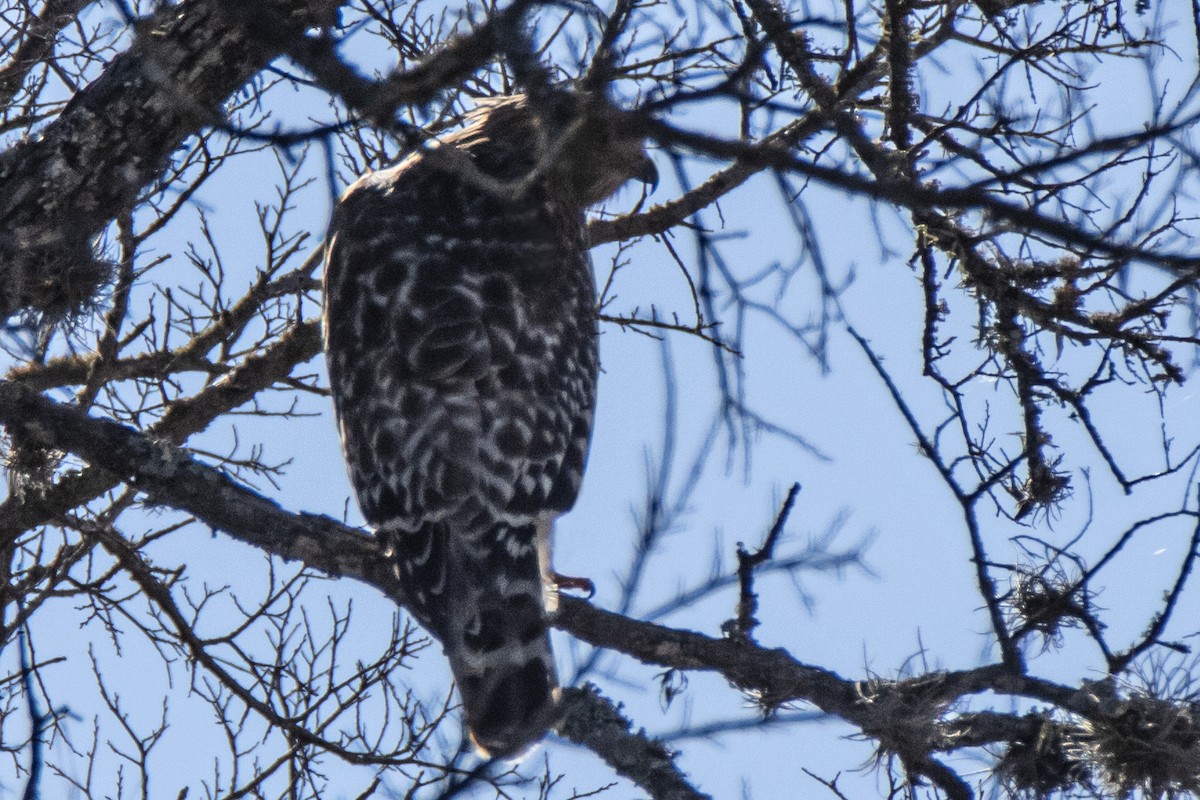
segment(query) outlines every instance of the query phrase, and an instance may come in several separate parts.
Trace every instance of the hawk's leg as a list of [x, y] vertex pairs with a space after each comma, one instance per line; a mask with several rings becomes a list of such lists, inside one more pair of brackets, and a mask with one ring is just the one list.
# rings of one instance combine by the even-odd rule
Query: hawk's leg
[[548, 612], [552, 614], [557, 610], [558, 593], [563, 590], [573, 590], [585, 592], [590, 599], [595, 593], [595, 586], [589, 578], [565, 576], [553, 570], [551, 563], [552, 538], [556, 513], [546, 513], [539, 516], [537, 523], [537, 542], [543, 582], [545, 603]]

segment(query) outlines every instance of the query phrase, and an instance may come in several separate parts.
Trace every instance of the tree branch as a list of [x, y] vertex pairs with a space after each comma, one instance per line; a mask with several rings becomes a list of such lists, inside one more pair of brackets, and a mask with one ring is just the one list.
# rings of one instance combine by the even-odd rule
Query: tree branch
[[420, 64], [376, 82], [362, 78], [336, 56], [334, 42], [325, 35], [307, 37], [306, 30], [323, 30], [336, 23], [340, 0], [309, 0], [300, 4], [269, 0], [251, 3], [222, 0], [193, 0], [165, 8], [137, 25], [140, 34], [131, 48], [113, 61], [99, 78], [75, 95], [59, 118], [36, 137], [15, 145], [0, 156], [0, 320], [27, 306], [50, 312], [66, 312], [89, 300], [108, 277], [109, 267], [94, 258], [90, 242], [112, 219], [130, 209], [140, 191], [160, 175], [172, 153], [187, 137], [208, 126], [223, 126], [222, 103], [278, 55], [287, 54], [312, 72], [321, 85], [376, 125], [388, 126], [398, 105], [428, 101], [441, 89], [473, 71], [494, 54], [516, 46], [509, 36], [533, 0], [518, 0], [467, 35], [455, 39]]
[[[221, 119], [221, 103], [280, 53], [250, 38], [243, 26], [226, 12], [224, 0], [190, 0], [165, 7], [138, 25], [143, 34], [94, 81], [74, 96], [59, 118], [33, 138], [23, 140], [0, 155], [0, 319], [28, 305], [43, 310], [67, 310], [90, 297], [107, 276], [107, 268], [94, 260], [90, 241], [116, 216], [130, 210], [139, 192], [159, 176], [171, 154], [187, 136]], [[332, 0], [309, 0], [303, 3], [279, 3], [281, 10], [298, 24], [314, 28], [334, 23], [339, 3]]]
[[70, 451], [144, 492], [152, 502], [184, 511], [242, 541], [288, 560], [299, 560], [331, 575], [351, 577], [376, 587], [395, 598], [403, 598], [403, 588], [396, 580], [374, 539], [322, 515], [290, 514], [275, 503], [238, 484], [217, 469], [201, 464], [170, 442], [153, 439], [117, 422], [90, 417], [76, 408], [59, 404], [18, 384], [0, 380], [0, 423], [44, 446]]
[[[595, 607], [582, 599], [562, 596], [555, 625], [589, 644], [622, 652], [644, 662], [679, 669], [718, 672], [769, 711], [786, 703], [805, 702], [843, 719], [878, 741], [881, 752], [897, 754], [910, 770], [945, 785], [949, 778], [931, 754], [970, 746], [1028, 741], [1034, 719], [1003, 714], [969, 715], [954, 713], [956, 704], [967, 696], [987, 691], [1045, 702], [1099, 727], [1119, 725], [1113, 715], [1123, 710], [1085, 684], [1078, 689], [1015, 673], [1001, 663], [959, 672], [937, 672], [901, 680], [848, 680], [831, 671], [800, 662], [782, 649], [768, 649], [739, 638], [718, 638], [631, 619]], [[313, 569], [366, 582], [403, 604], [404, 591], [374, 539], [324, 516], [291, 513], [196, 460], [171, 443], [149, 437], [113, 421], [89, 417], [77, 408], [58, 404], [17, 383], [0, 380], [0, 422], [32, 443], [72, 452], [128, 482], [153, 501], [184, 511], [239, 540], [287, 560], [299, 560]], [[640, 781], [665, 781], [653, 791], [655, 797], [700, 797], [672, 767], [668, 754], [641, 734], [617, 736], [624, 721], [612, 714], [593, 738], [581, 729], [601, 706], [571, 693], [563, 734], [594, 749], [620, 772]], [[622, 772], [652, 749], [656, 766], [637, 774]]]
[[562, 736], [595, 752], [619, 774], [631, 780], [647, 791], [654, 800], [709, 800], [710, 796], [702, 793], [692, 786], [674, 762], [674, 756], [661, 742], [651, 738], [641, 731], [634, 732], [630, 721], [589, 683], [582, 688], [571, 688], [564, 690], [560, 708], [563, 715], [557, 729]]

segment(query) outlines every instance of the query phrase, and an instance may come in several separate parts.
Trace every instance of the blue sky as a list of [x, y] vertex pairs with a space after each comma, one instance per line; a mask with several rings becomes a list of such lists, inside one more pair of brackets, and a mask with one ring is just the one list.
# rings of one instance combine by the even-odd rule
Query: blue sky
[[[841, 525], [834, 549], [871, 537], [866, 569], [763, 579], [760, 642], [850, 677], [894, 676], [903, 669], [966, 668], [992, 658], [960, 511], [926, 460], [861, 350], [838, 322], [831, 326], [826, 370], [761, 314], [748, 320], [743, 355], [750, 401], [766, 416], [790, 427], [829, 459], [766, 433], [751, 440], [749, 467], [742, 448], [729, 457], [721, 439], [675, 527], [657, 549], [633, 613], [645, 612], [708, 577], [715, 558], [731, 570], [736, 542], [759, 543], [791, 482], [804, 485], [783, 544], [789, 552]], [[674, 366], [678, 430], [671, 493], [679, 489], [717, 403], [711, 347], [677, 333], [663, 342], [606, 325], [601, 336], [603, 373], [589, 470], [578, 506], [559, 526], [555, 555], [560, 572], [590, 576], [597, 585], [596, 604], [610, 608], [618, 599], [649, 477], [660, 461], [666, 391], [661, 377], [664, 345]], [[846, 317], [871, 344], [926, 427], [946, 415], [938, 392], [920, 376], [921, 286], [906, 262], [914, 246], [906, 218], [815, 184], [801, 195], [830, 276], [856, 278], [841, 298]], [[68, 657], [47, 675], [78, 717], [72, 727], [84, 741], [101, 706], [89, 675], [89, 646], [141, 724], [152, 725], [168, 696], [172, 718], [149, 797], [173, 796], [184, 783], [207, 771], [221, 740], [203, 705], [190, 698], [183, 666], [167, 670], [134, 631], [118, 639], [121, 653], [83, 612], [63, 604], [34, 628], [40, 655]], [[848, 726], [827, 721], [728, 735], [715, 742], [681, 741], [681, 764], [701, 789], [719, 798], [746, 794], [764, 800], [823, 792], [802, 770], [830, 779], [869, 761], [871, 742], [847, 741]], [[232, 417], [192, 442], [219, 452], [237, 441], [262, 443], [267, 459], [293, 459], [277, 488], [263, 481], [256, 487], [291, 509], [341, 516], [350, 492], [327, 399], [303, 395], [298, 419]], [[271, 201], [279, 167], [271, 152], [244, 156], [211, 181], [144, 257], [172, 253], [160, 280], [189, 284], [182, 243], [196, 238], [200, 209], [207, 213], [235, 289], [250, 283], [262, 254], [254, 203]], [[1123, 495], [1062, 410], [1047, 412], [1053, 434], [1067, 454], [1075, 492], [1050, 519], [1039, 518], [1036, 533], [1056, 543], [1070, 540], [1091, 520], [1080, 550], [1095, 559], [1130, 521], [1177, 505], [1196, 477], [1188, 472]], [[771, 176], [759, 176], [703, 215], [705, 223], [727, 235], [720, 252], [739, 274], [750, 275], [773, 263], [801, 265], [777, 303], [786, 318], [803, 323], [817, 311], [812, 257], [790, 224]], [[691, 675], [686, 693], [665, 709], [655, 669], [610, 653], [600, 661], [602, 690], [651, 733], [672, 732], [686, 724], [752, 718], [757, 712], [719, 677]], [[1182, 521], [1151, 527], [1124, 551], [1098, 602], [1118, 646], [1137, 636], [1176, 569], [1191, 526]], [[192, 584], [229, 585], [248, 596], [262, 594], [263, 556], [194, 525], [151, 549], [157, 564], [186, 564]], [[691, 303], [677, 268], [662, 245], [648, 239], [626, 251], [613, 312], [654, 307], [686, 317]], [[1135, 473], [1157, 469], [1158, 402], [1136, 385], [1108, 393], [1095, 408], [1120, 459]], [[1098, 64], [1086, 75], [1097, 135], [1137, 130], [1155, 102], [1138, 64]], [[355, 605], [355, 642], [369, 653], [383, 641], [395, 610], [392, 603], [366, 587], [330, 581], [308, 587], [306, 605], [318, 619], [326, 612], [325, 596]], [[952, 47], [918, 87], [929, 107], [963, 102], [990, 67], [964, 62], [963, 48]], [[595, 756], [553, 741], [525, 762], [535, 772], [544, 753], [567, 777], [561, 796], [607, 784], [612, 776]], [[331, 206], [322, 156], [314, 147], [303, 166], [315, 182], [300, 193], [288, 223], [318, 242]], [[1100, 658], [1079, 636], [1069, 636], [1065, 646], [1034, 661], [1035, 673], [1070, 682], [1099, 675]], [[1191, 31], [1184, 18], [1167, 32], [1174, 51], [1161, 58], [1169, 108], [1197, 72]], [[978, 381], [970, 391], [974, 409], [991, 408], [993, 432], [1010, 452], [1019, 448], [1010, 388]], [[1190, 384], [1168, 390], [1162, 408], [1181, 453], [1197, 440], [1197, 407]], [[734, 593], [726, 591], [667, 617], [665, 623], [716, 634], [733, 612]], [[446, 691], [444, 664], [435, 646], [418, 661], [411, 677], [419, 695], [434, 700]], [[276, 92], [283, 119], [328, 113], [312, 92]], [[1009, 538], [1023, 530], [999, 518], [985, 520], [986, 541], [1000, 561], [1017, 557]], [[967, 363], [971, 300], [964, 295], [947, 330], [958, 333]], [[874, 795], [884, 779], [870, 771], [845, 776], [854, 797]], [[1198, 595], [1193, 591], [1177, 614], [1173, 637], [1192, 634]], [[670, 199], [679, 191], [664, 153], [656, 154], [663, 180], [653, 200]], [[582, 653], [560, 634], [555, 642], [564, 676]], [[1173, 189], [1180, 203], [1194, 202], [1195, 173], [1185, 170]], [[697, 264], [695, 242], [682, 232], [672, 241], [687, 265]], [[601, 281], [615, 248], [606, 245], [593, 253]], [[717, 165], [691, 159], [686, 166], [695, 183]], [[715, 127], [729, 127], [728, 108], [706, 107]], [[1117, 183], [1102, 200], [1117, 206], [1130, 190]], [[1088, 355], [1067, 352], [1063, 369], [1081, 369]], [[1052, 110], [1055, 94], [1037, 82], [1037, 101]], [[609, 205], [619, 211], [637, 200], [627, 189]], [[1162, 276], [1141, 270], [1133, 284], [1153, 286]], [[0, 768], [0, 797], [18, 785]], [[100, 761], [110, 771], [121, 758], [104, 752]], [[227, 622], [218, 597], [212, 624]], [[769, 284], [758, 295], [772, 301], [777, 287]], [[62, 742], [53, 755], [72, 763]], [[625, 785], [608, 796], [637, 794]]]

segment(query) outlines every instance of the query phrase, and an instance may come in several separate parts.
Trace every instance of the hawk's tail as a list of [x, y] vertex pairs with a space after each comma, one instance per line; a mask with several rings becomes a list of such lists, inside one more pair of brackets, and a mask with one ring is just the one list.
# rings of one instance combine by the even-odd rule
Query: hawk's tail
[[540, 740], [552, 721], [558, 690], [549, 636], [544, 579], [536, 524], [515, 526], [496, 523], [482, 539], [465, 543], [480, 548], [473, 558], [462, 558], [462, 603], [452, 602], [460, 621], [445, 632], [444, 644], [462, 697], [467, 724], [473, 743], [492, 757], [514, 756]]
[[403, 581], [405, 573], [418, 585], [437, 587], [431, 596], [410, 601], [412, 611], [441, 640], [462, 697], [467, 726], [473, 743], [487, 755], [500, 758], [517, 755], [540, 740], [552, 722], [558, 689], [549, 636], [544, 582], [539, 543], [539, 526], [532, 522], [526, 525], [494, 524], [473, 535], [449, 535], [441, 524], [427, 525], [418, 533], [402, 534], [397, 548]]

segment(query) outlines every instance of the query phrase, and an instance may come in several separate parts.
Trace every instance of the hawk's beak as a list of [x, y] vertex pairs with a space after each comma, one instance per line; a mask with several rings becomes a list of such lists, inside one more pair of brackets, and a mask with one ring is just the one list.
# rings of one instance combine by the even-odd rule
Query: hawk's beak
[[643, 159], [637, 171], [633, 177], [649, 187], [648, 193], [652, 193], [657, 187], [659, 180], [659, 174], [653, 160], [648, 156], [644, 155]]

